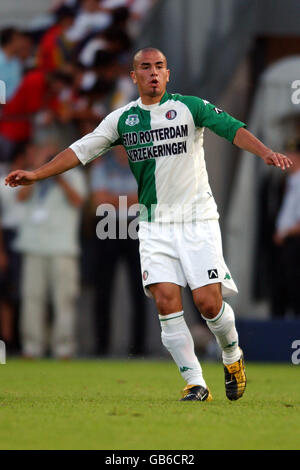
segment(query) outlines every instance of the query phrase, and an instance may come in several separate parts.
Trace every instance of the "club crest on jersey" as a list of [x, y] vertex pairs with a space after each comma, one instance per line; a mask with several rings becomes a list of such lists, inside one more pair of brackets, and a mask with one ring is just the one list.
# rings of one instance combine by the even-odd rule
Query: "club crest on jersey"
[[175, 119], [176, 115], [177, 117], [177, 112], [174, 110], [169, 110], [165, 115], [165, 116], [168, 120], [172, 120]]
[[148, 271], [145, 270], [143, 273], [143, 277], [144, 281], [146, 281], [148, 277]]
[[130, 116], [129, 114], [125, 122], [126, 125], [133, 126], [137, 125], [140, 121], [139, 122], [139, 118], [137, 114], [131, 114]]

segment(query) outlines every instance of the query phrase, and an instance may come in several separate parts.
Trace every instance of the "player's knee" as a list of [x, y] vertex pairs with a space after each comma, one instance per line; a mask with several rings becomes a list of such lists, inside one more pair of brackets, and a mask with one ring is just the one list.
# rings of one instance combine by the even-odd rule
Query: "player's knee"
[[180, 287], [178, 286], [171, 285], [161, 284], [157, 284], [149, 286], [149, 288], [154, 298], [159, 315], [166, 315], [180, 311], [182, 311], [182, 305]]
[[163, 291], [156, 291], [155, 296], [155, 300], [157, 309], [160, 315], [166, 315], [181, 310], [181, 308], [177, 305], [178, 303], [176, 298], [171, 293], [161, 290]]
[[160, 315], [165, 315], [176, 312], [177, 310], [175, 305], [176, 305], [173, 298], [167, 295], [161, 294], [159, 294], [155, 299], [157, 308]]
[[202, 315], [207, 318], [213, 318], [218, 315], [219, 312], [222, 304], [222, 299], [217, 296], [210, 295], [205, 297], [200, 297], [194, 300], [197, 308]]

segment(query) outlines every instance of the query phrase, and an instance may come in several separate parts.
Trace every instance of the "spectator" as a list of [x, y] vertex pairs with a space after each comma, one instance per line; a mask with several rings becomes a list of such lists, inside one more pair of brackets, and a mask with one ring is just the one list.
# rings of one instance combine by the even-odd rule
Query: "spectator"
[[128, 71], [128, 65], [119, 64], [119, 70], [118, 77], [116, 81], [115, 88], [111, 101], [111, 106], [112, 110], [116, 109], [135, 99], [136, 99], [136, 89], [132, 81], [129, 76]]
[[[8, 348], [16, 349], [18, 341], [17, 334], [17, 320], [19, 308], [19, 283], [20, 257], [14, 250], [13, 245], [17, 235], [20, 224], [22, 220], [23, 210], [22, 204], [18, 201], [17, 197], [18, 189], [7, 188], [4, 183], [7, 167], [2, 165], [0, 176], [0, 208], [2, 235], [2, 245], [1, 257], [6, 259], [6, 265], [1, 262], [2, 270], [0, 296], [0, 336], [5, 342]], [[20, 165], [24, 166], [26, 157], [25, 154], [29, 154], [32, 146], [28, 146], [22, 153], [17, 154], [14, 158], [12, 164], [8, 166], [11, 169], [17, 169]]]
[[19, 51], [22, 45], [22, 36], [19, 31], [14, 28], [7, 28], [2, 30], [0, 40], [1, 47], [0, 50], [0, 79], [4, 81], [6, 86], [6, 101], [9, 101], [11, 99], [20, 83], [22, 76], [22, 68], [21, 63], [18, 57]]
[[37, 51], [37, 66], [47, 73], [61, 68], [71, 60], [72, 49], [65, 36], [66, 31], [71, 27], [74, 22], [74, 13], [69, 7], [62, 7], [56, 11], [56, 23], [49, 29], [45, 32]]
[[20, 47], [18, 51], [17, 56], [19, 59], [21, 63], [22, 69], [22, 76], [23, 74], [28, 72], [34, 68], [36, 64], [35, 53], [34, 41], [33, 38], [30, 33], [24, 32], [21, 33], [22, 39]]
[[0, 340], [4, 340], [6, 344], [11, 342], [13, 334], [12, 331], [12, 318], [9, 311], [7, 316], [7, 312], [6, 308], [7, 302], [4, 296], [6, 293], [7, 271], [8, 267], [8, 258], [5, 247], [3, 237], [3, 233], [2, 228], [0, 223], [0, 294], [1, 292], [0, 301]]
[[113, 53], [117, 58], [120, 61], [124, 62], [126, 58], [126, 62], [128, 65], [128, 58], [127, 56], [132, 44], [131, 40], [127, 33], [123, 30], [114, 26], [112, 26], [103, 32], [92, 37], [82, 48], [79, 55], [79, 61], [83, 66], [88, 68], [92, 66], [95, 60], [95, 56], [98, 51], [105, 51]]
[[[121, 13], [126, 7], [129, 11], [129, 15], [127, 25], [128, 32], [132, 38], [136, 38], [141, 30], [141, 28], [144, 20], [148, 13], [150, 9], [156, 2], [156, 0], [124, 0], [120, 1], [112, 0], [104, 0], [103, 5], [107, 8], [115, 8], [117, 18], [121, 19], [122, 15]], [[114, 3], [114, 7], [112, 6]]]
[[71, 9], [73, 10], [71, 11], [77, 12], [79, 8], [81, 0], [53, 0], [53, 4], [51, 10], [52, 11], [55, 13], [62, 7], [66, 7], [65, 6]]
[[300, 137], [293, 141], [289, 142], [286, 149], [286, 154], [293, 162], [293, 166], [290, 168], [286, 183], [286, 188], [278, 216], [276, 222], [276, 231], [274, 235], [274, 242], [281, 248], [280, 259], [282, 268], [280, 277], [282, 286], [281, 295], [285, 297], [284, 303], [286, 310], [291, 309], [296, 316], [300, 315], [300, 292], [299, 288], [300, 282]]
[[50, 112], [54, 113], [56, 109], [58, 95], [64, 86], [64, 77], [60, 73], [46, 74], [40, 70], [33, 70], [25, 75], [19, 87], [10, 101], [4, 106], [2, 116], [0, 120], [0, 136], [1, 150], [0, 161], [10, 161], [18, 146], [23, 147], [32, 138], [33, 130], [33, 118], [37, 112], [46, 109], [48, 113], [48, 117], [44, 124], [49, 124]]
[[[138, 240], [127, 237], [123, 240], [117, 236], [117, 240], [108, 238], [100, 240], [95, 237], [93, 254], [94, 266], [95, 310], [97, 341], [99, 354], [107, 354], [109, 350], [111, 304], [113, 289], [113, 284], [119, 262], [123, 259], [126, 263], [129, 292], [131, 296], [133, 308], [131, 323], [131, 333], [129, 353], [139, 355], [145, 354], [146, 303], [141, 281], [137, 274], [140, 273], [139, 248]], [[102, 203], [112, 204], [117, 210], [117, 220], [116, 233], [119, 234], [119, 225], [125, 218], [127, 228], [133, 218], [128, 216], [127, 210], [123, 213], [119, 208], [119, 195], [127, 195], [127, 207], [138, 203], [136, 182], [128, 166], [126, 154], [122, 148], [116, 147], [109, 156], [105, 156], [101, 162], [94, 165], [91, 170], [91, 186], [93, 203], [95, 208]]]
[[79, 13], [76, 17], [75, 21], [72, 27], [67, 31], [66, 36], [69, 41], [76, 43], [83, 41], [88, 35], [92, 33], [96, 33], [105, 30], [111, 23], [112, 19], [110, 14], [102, 9], [101, 9], [99, 0], [83, 0], [81, 4], [81, 9]]
[[[77, 238], [79, 226], [81, 207], [86, 194], [86, 186], [82, 172], [77, 168], [70, 171], [65, 176], [58, 176], [32, 186], [22, 188], [19, 193], [20, 200], [26, 201], [24, 219], [14, 247], [23, 255], [21, 285], [21, 341], [23, 354], [27, 357], [41, 357], [47, 352], [46, 322], [48, 290], [53, 308], [53, 322], [51, 344], [51, 351], [54, 356], [60, 358], [70, 358], [76, 353], [75, 325], [76, 315], [76, 301], [79, 294], [78, 275], [79, 277], [78, 264], [79, 246]], [[57, 148], [51, 145], [41, 147], [36, 154], [34, 163], [36, 167], [50, 158], [57, 152]]]
[[58, 109], [57, 111], [59, 124], [63, 124], [58, 133], [62, 131], [65, 136], [66, 130], [66, 125], [71, 124], [77, 135], [85, 135], [85, 133], [93, 130], [108, 112], [107, 106], [105, 104], [113, 86], [113, 82], [108, 84], [98, 80], [97, 74], [92, 70], [87, 71], [81, 66], [77, 64], [73, 68], [73, 80], [72, 87], [60, 94], [58, 102]]
[[95, 61], [94, 59], [93, 69], [96, 73], [101, 81], [108, 84], [114, 84], [117, 78], [119, 70], [118, 61], [117, 63], [116, 57], [113, 53], [106, 51], [97, 51], [95, 55]]

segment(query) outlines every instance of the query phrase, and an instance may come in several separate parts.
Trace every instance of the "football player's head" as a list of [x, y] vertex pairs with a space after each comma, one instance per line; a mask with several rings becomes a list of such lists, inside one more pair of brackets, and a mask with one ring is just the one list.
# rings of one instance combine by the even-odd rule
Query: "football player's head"
[[147, 47], [136, 52], [133, 59], [133, 69], [131, 72], [131, 77], [133, 81], [137, 86], [142, 99], [152, 98], [152, 99], [157, 97], [157, 102], [162, 97], [166, 90], [166, 86], [169, 79], [170, 72], [167, 66], [167, 61], [165, 56], [158, 48]]

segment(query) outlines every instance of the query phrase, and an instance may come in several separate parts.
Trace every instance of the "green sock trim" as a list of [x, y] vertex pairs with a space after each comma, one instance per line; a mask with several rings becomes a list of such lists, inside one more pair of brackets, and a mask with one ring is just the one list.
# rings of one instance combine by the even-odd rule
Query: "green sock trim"
[[176, 318], [182, 317], [184, 314], [183, 313], [181, 314], [171, 318], [163, 319], [160, 318], [159, 320], [162, 321], [167, 321], [172, 320]]
[[223, 302], [222, 310], [221, 311], [218, 315], [217, 318], [211, 319], [211, 320], [206, 318], [206, 322], [207, 321], [211, 323], [216, 321], [219, 320], [224, 312], [225, 306], [225, 302]]
[[227, 348], [235, 346], [237, 343], [237, 341], [234, 341], [230, 344], [229, 344], [223, 348]]

